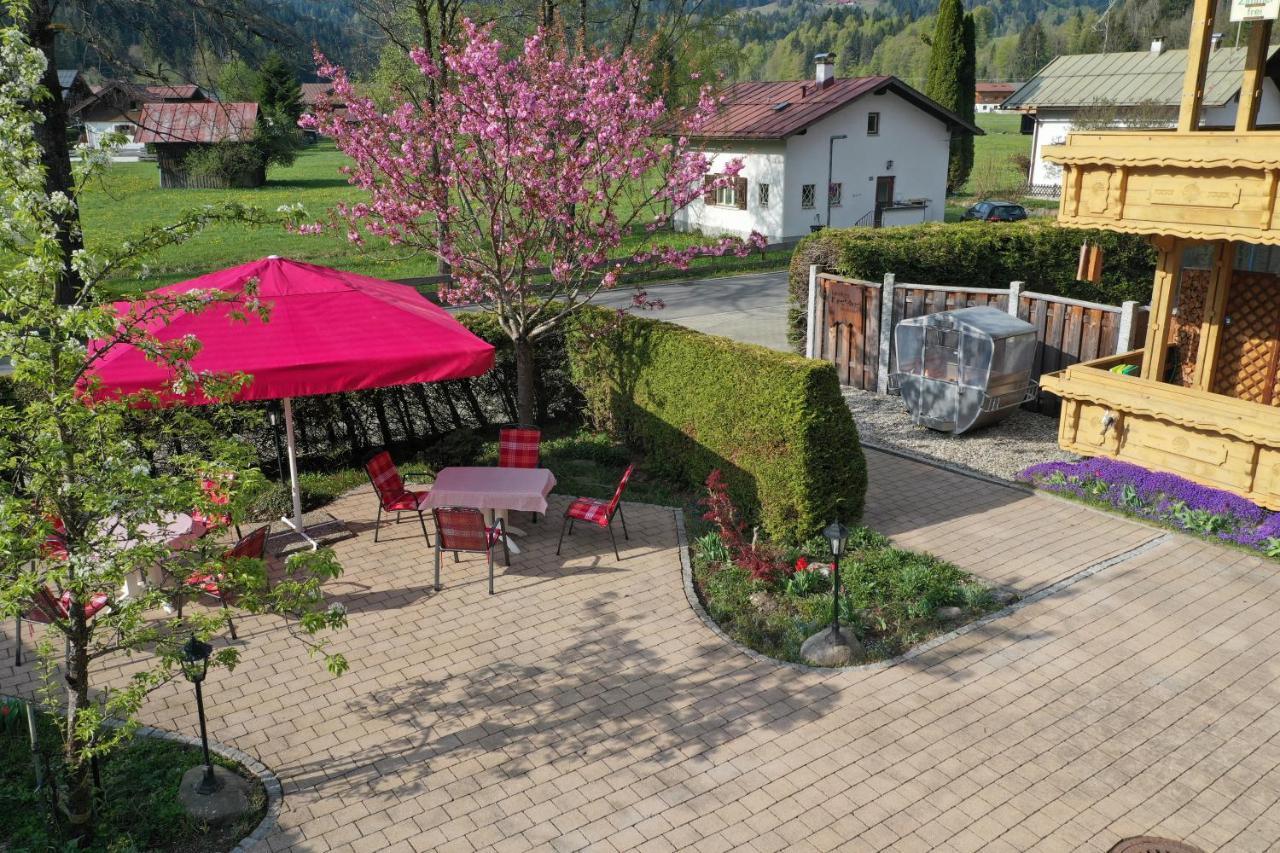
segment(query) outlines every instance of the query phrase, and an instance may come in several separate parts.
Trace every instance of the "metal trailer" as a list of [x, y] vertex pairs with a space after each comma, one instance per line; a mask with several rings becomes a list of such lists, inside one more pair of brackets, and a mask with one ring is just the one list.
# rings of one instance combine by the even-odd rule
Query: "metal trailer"
[[896, 371], [891, 376], [891, 388], [898, 390], [914, 422], [936, 430], [958, 434], [996, 422], [1036, 395], [1037, 384], [1030, 378], [1038, 339], [1033, 325], [992, 307], [974, 307], [932, 314], [900, 321], [894, 332]]

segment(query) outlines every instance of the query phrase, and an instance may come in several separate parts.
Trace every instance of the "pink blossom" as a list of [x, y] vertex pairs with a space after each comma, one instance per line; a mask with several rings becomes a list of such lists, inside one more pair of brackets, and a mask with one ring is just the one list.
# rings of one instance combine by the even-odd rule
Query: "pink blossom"
[[[331, 136], [353, 162], [344, 172], [349, 182], [365, 191], [365, 201], [336, 205], [333, 220], [356, 243], [371, 235], [436, 256], [452, 265], [453, 279], [439, 290], [443, 299], [456, 304], [479, 302], [500, 314], [507, 333], [534, 338], [600, 290], [615, 287], [625, 264], [660, 263], [683, 270], [698, 255], [746, 254], [762, 244], [754, 238], [675, 248], [650, 237], [625, 256], [622, 243], [637, 227], [653, 235], [670, 225], [673, 214], [701, 196], [712, 159], [688, 146], [719, 106], [710, 86], [704, 86], [695, 104], [674, 116], [649, 84], [650, 68], [642, 57], [630, 50], [615, 58], [588, 52], [571, 55], [540, 32], [526, 39], [520, 51], [508, 51], [493, 35], [493, 29], [464, 20], [458, 44], [445, 49], [441, 67], [429, 52], [415, 49], [410, 56], [424, 77], [450, 81], [437, 98], [384, 111], [356, 91], [345, 70], [316, 53], [319, 75], [332, 80], [332, 102], [346, 104], [345, 116], [323, 102], [300, 124]], [[728, 185], [743, 168], [740, 159], [719, 165], [710, 187]], [[298, 233], [316, 233], [321, 223], [296, 225]]]

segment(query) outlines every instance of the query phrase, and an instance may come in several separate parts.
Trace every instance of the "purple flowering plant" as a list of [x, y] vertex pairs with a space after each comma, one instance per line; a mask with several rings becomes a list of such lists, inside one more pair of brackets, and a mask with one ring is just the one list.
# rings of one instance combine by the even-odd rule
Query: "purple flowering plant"
[[1151, 471], [1129, 463], [1100, 457], [1077, 462], [1049, 462], [1032, 465], [1019, 474], [1019, 479], [1042, 489], [1078, 498], [1090, 503], [1114, 509], [1208, 538], [1213, 538], [1250, 548], [1273, 558], [1280, 558], [1280, 513], [1268, 511], [1233, 493], [1200, 485], [1173, 474]]

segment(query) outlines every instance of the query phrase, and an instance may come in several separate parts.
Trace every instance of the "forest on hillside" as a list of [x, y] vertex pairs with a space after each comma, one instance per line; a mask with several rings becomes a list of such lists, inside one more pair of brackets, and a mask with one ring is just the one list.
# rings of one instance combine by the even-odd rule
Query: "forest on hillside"
[[[552, 4], [568, 35], [584, 24], [592, 45], [608, 50], [625, 43], [650, 48], [663, 86], [678, 100], [693, 91], [673, 84], [695, 71], [733, 80], [805, 78], [811, 74], [814, 53], [834, 51], [839, 75], [892, 74], [920, 87], [925, 75], [938, 0], [717, 0], [566, 0]], [[63, 39], [59, 64], [86, 69], [92, 79], [115, 75], [196, 82], [217, 91], [223, 73], [241, 73], [271, 52], [280, 52], [303, 80], [315, 79], [312, 49], [317, 47], [355, 72], [376, 96], [390, 98], [411, 83], [416, 71], [408, 62], [403, 45], [414, 43], [416, 0], [202, 0], [204, 8], [224, 6], [237, 27], [207, 26], [193, 14], [156, 14], [161, 4], [139, 1], [131, 14], [116, 13], [90, 22], [97, 41]], [[1024, 80], [1059, 54], [1143, 49], [1153, 36], [1163, 36], [1172, 48], [1186, 45], [1192, 0], [965, 0], [976, 24], [978, 80]], [[533, 30], [546, 0], [454, 0], [462, 16], [492, 22], [513, 38]], [[1223, 7], [1221, 26], [1230, 44], [1235, 38]], [[96, 43], [116, 46], [111, 56], [95, 48]], [[72, 8], [88, 10], [95, 4], [79, 3]]]

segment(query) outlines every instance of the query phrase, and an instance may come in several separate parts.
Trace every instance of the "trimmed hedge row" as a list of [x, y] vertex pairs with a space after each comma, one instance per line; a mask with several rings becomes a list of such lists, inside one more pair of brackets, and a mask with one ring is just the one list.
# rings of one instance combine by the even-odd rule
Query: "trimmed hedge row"
[[[790, 335], [793, 343], [803, 344], [809, 265], [816, 263], [839, 274], [876, 281], [893, 272], [899, 282], [978, 287], [1007, 287], [1012, 280], [1023, 280], [1032, 291], [1117, 305], [1128, 299], [1144, 303], [1150, 300], [1156, 254], [1145, 238], [1090, 229], [1063, 228], [1052, 223], [1027, 220], [1019, 223], [939, 223], [878, 229], [859, 228], [824, 230], [805, 239], [797, 247], [790, 266]], [[1075, 280], [1080, 244], [1086, 240], [1101, 246], [1104, 254], [1104, 280], [1098, 284]]]
[[625, 316], [592, 307], [575, 312], [565, 332], [571, 375], [585, 397], [587, 415], [596, 425], [644, 453], [648, 470], [699, 489], [712, 469], [720, 468], [737, 504], [777, 542], [796, 543], [820, 530], [834, 516], [853, 523], [861, 517], [866, 486], [865, 462], [852, 416], [843, 399], [833, 366], [701, 333], [660, 321]]

